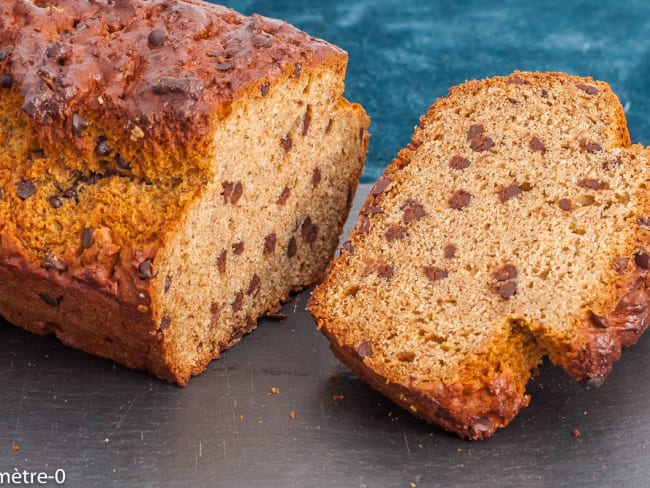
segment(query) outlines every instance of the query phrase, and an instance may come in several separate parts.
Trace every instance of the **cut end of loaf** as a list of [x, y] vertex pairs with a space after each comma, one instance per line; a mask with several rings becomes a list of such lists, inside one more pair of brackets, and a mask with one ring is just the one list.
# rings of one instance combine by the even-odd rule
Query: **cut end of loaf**
[[[245, 17], [231, 10], [196, 0], [183, 0], [160, 8], [142, 0], [89, 6], [68, 0], [59, 0], [52, 9], [29, 4], [18, 10], [0, 5], [6, 29], [0, 29], [0, 295], [0, 314], [15, 324], [39, 334], [54, 334], [67, 344], [136, 369], [147, 370], [168, 381], [183, 384], [256, 326], [258, 317], [277, 308], [293, 292], [318, 281], [335, 248], [354, 195], [367, 150], [369, 120], [361, 107], [342, 98], [347, 55], [335, 46], [312, 37], [284, 22], [257, 16]], [[111, 59], [100, 67], [95, 59]]]
[[438, 100], [421, 120], [410, 145], [401, 151], [372, 189], [349, 240], [331, 266], [325, 283], [317, 288], [308, 306], [336, 351], [353, 350], [360, 359], [354, 363], [346, 353], [343, 360], [365, 379], [377, 374], [383, 380], [370, 383], [415, 414], [468, 438], [485, 438], [509, 422], [529, 399], [524, 392], [532, 371], [546, 354], [584, 386], [597, 386], [608, 375], [623, 346], [633, 344], [648, 325], [646, 288], [648, 231], [644, 218], [650, 211], [647, 189], [649, 179], [647, 150], [630, 144], [622, 108], [606, 83], [555, 73], [516, 73], [510, 76], [471, 82], [452, 88], [448, 96]]
[[155, 286], [158, 329], [168, 363], [174, 366], [175, 380], [182, 383], [205, 368], [207, 363], [255, 328], [259, 317], [274, 311], [295, 291], [321, 280], [327, 262], [333, 255], [357, 185], [368, 142], [368, 120], [361, 108], [338, 98], [338, 76], [329, 70], [309, 70], [298, 80], [288, 79], [282, 84], [251, 93], [251, 99], [235, 104], [231, 114], [214, 135], [216, 148], [214, 180], [154, 263], [159, 273]]

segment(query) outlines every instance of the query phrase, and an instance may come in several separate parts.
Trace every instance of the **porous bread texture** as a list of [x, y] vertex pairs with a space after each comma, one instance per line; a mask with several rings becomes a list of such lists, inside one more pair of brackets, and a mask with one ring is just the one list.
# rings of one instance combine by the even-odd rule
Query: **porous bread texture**
[[646, 282], [650, 225], [648, 149], [630, 143], [622, 108], [607, 83], [557, 73], [521, 73], [458, 85], [432, 105], [414, 132], [412, 144], [402, 150], [374, 186], [339, 257], [331, 263], [325, 282], [317, 287], [308, 305], [320, 328], [330, 340], [334, 353], [364, 380], [414, 414], [468, 439], [491, 437], [497, 428], [505, 426], [530, 399], [524, 388], [545, 355], [587, 388], [600, 386], [623, 347], [633, 344], [648, 325]]
[[[73, 52], [102, 45], [103, 39], [82, 29], [86, 21], [101, 33], [120, 23], [124, 31], [114, 33], [113, 42], [128, 47], [127, 52], [141, 63], [128, 82], [112, 71], [101, 74], [91, 92], [83, 93], [86, 59], [67, 59], [59, 65], [62, 80], [73, 76], [74, 91], [55, 80], [38, 115], [26, 105], [25, 45], [7, 47], [21, 36], [31, 38], [30, 26], [0, 24], [0, 170], [0, 316], [36, 334], [54, 334], [64, 343], [182, 385], [255, 327], [259, 316], [276, 311], [292, 292], [318, 281], [336, 246], [355, 191], [367, 150], [369, 121], [362, 108], [342, 98], [347, 54], [280, 22], [255, 16], [249, 19], [225, 8], [196, 2], [138, 1], [84, 5], [62, 0], [52, 8], [19, 1], [13, 12], [17, 19], [27, 11], [33, 24], [43, 20], [78, 31], [80, 38], [71, 48]], [[179, 77], [168, 91], [147, 82], [152, 72], [177, 70], [180, 77], [193, 74], [174, 59], [162, 67], [151, 40], [152, 28], [166, 28], [166, 43], [182, 44], [187, 36], [195, 60], [190, 67], [212, 69], [215, 81], [205, 75], [201, 94], [186, 93]], [[144, 102], [147, 110], [136, 123], [123, 121]], [[67, 41], [49, 37], [50, 47]], [[208, 19], [213, 38], [203, 32]], [[102, 56], [124, 55], [100, 50]], [[191, 30], [202, 30], [200, 40]]]

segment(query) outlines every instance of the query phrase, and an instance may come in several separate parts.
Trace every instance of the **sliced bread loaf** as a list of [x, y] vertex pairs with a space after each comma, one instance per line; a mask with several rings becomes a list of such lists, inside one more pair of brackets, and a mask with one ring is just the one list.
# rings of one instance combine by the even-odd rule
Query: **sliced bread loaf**
[[256, 16], [246, 17], [226, 8], [195, 0], [128, 0], [95, 2], [19, 0], [0, 4], [0, 316], [36, 334], [54, 334], [66, 344], [183, 385], [256, 325], [258, 317], [276, 309], [291, 292], [319, 280], [336, 247], [365, 158], [368, 120], [362, 108], [342, 98], [347, 54], [331, 44], [313, 38], [282, 21]]
[[437, 100], [415, 130], [412, 141], [387, 168], [370, 193], [348, 242], [330, 268], [326, 281], [316, 289], [308, 306], [338, 357], [364, 380], [412, 413], [472, 440], [486, 437], [508, 423], [529, 400], [525, 386], [544, 355], [586, 387], [597, 387], [605, 379], [623, 347], [634, 343], [648, 325], [646, 280], [650, 231], [649, 151], [630, 142], [622, 107], [606, 83], [555, 73], [516, 73], [510, 76], [469, 82], [451, 89], [447, 97]]

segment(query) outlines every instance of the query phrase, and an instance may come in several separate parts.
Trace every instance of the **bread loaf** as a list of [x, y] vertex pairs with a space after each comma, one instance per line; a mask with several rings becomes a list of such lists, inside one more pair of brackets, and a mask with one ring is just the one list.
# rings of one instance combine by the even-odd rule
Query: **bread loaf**
[[447, 97], [437, 100], [415, 130], [412, 141], [387, 168], [370, 193], [351, 235], [309, 302], [309, 308], [332, 345], [333, 352], [359, 376], [415, 415], [471, 439], [486, 438], [508, 423], [529, 400], [525, 386], [544, 355], [587, 388], [600, 386], [624, 347], [633, 344], [648, 325], [647, 284], [650, 219], [648, 149], [630, 143], [623, 110], [607, 83], [556, 73], [516, 73], [510, 76], [469, 82], [451, 89]]
[[90, 2], [17, 0], [0, 4], [0, 316], [36, 334], [55, 334], [63, 343], [183, 385], [256, 325], [257, 318], [278, 308], [291, 292], [318, 280], [338, 241], [365, 158], [368, 120], [362, 108], [342, 98], [347, 53], [283, 22], [258, 16], [245, 17], [229, 9], [195, 0], [101, 0]]

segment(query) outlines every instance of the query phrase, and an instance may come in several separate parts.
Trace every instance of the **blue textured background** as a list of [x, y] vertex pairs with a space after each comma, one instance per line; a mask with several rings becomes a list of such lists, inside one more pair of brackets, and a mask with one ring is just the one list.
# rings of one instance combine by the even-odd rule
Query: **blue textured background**
[[446, 95], [449, 87], [469, 79], [478, 79], [519, 70], [558, 71], [589, 76], [609, 82], [626, 110], [630, 132], [634, 142], [650, 143], [650, 0], [632, 0], [527, 2], [483, 0], [467, 0], [454, 2], [411, 0], [392, 2], [387, 0], [269, 1], [235, 0], [219, 2], [246, 14], [256, 13], [285, 20], [317, 37], [333, 42], [348, 51], [350, 57], [346, 87], [347, 98], [363, 104], [372, 119], [370, 151], [363, 181], [375, 180], [398, 150], [409, 142], [413, 127], [429, 105], [438, 97]]

